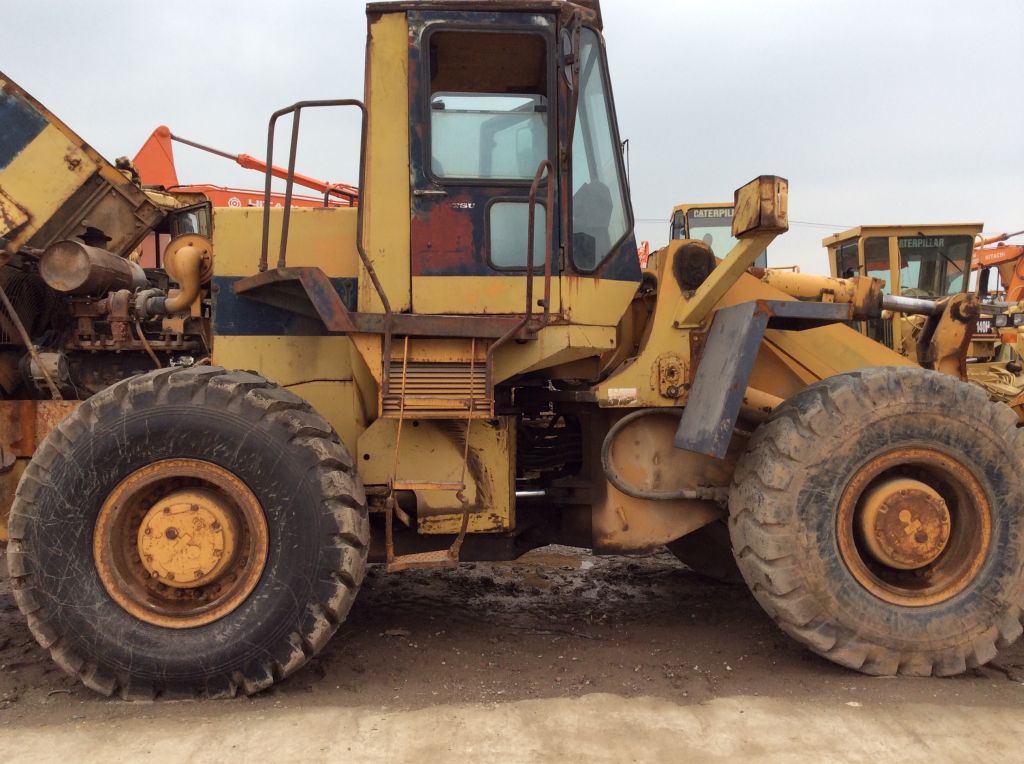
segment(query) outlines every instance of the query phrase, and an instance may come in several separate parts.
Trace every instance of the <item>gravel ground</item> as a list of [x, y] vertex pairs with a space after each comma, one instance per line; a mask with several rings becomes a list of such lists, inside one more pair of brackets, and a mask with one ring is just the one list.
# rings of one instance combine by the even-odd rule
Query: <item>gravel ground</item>
[[645, 558], [600, 558], [575, 549], [548, 546], [510, 564], [465, 564], [452, 571], [412, 571], [392, 576], [373, 566], [350, 617], [324, 651], [298, 674], [260, 696], [229, 701], [130, 703], [100, 697], [69, 680], [34, 642], [14, 604], [6, 579], [0, 579], [0, 735], [9, 761], [96, 760], [127, 755], [155, 760], [211, 761], [232, 754], [289, 761], [329, 759], [346, 752], [360, 760], [429, 760], [459, 752], [514, 761], [556, 760], [581, 755], [596, 761], [670, 759], [712, 760], [742, 756], [756, 760], [873, 760], [899, 756], [903, 761], [1020, 761], [1018, 735], [1024, 727], [1024, 644], [1007, 650], [996, 664], [953, 679], [870, 678], [830, 664], [793, 643], [763, 615], [744, 587], [711, 583], [686, 569], [668, 554]]

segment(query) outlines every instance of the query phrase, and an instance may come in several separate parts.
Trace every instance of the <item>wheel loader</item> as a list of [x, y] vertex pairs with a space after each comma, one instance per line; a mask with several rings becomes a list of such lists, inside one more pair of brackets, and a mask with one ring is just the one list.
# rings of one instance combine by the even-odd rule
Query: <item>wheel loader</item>
[[[609, 554], [645, 554], [724, 519], [738, 567], [757, 600], [786, 633], [829, 660], [871, 674], [951, 675], [985, 663], [1020, 636], [1024, 587], [1023, 444], [1012, 412], [950, 375], [921, 368], [848, 326], [894, 308], [935, 314], [937, 302], [882, 294], [881, 281], [864, 276], [772, 286], [747, 270], [787, 224], [788, 183], [763, 175], [737, 190], [732, 231], [738, 243], [719, 261], [702, 241], [673, 241], [640, 269], [597, 1], [418, 0], [368, 5], [365, 100], [301, 101], [271, 116], [266, 164], [271, 167], [278, 123], [291, 117], [289, 175], [293, 174], [301, 113], [316, 108], [355, 109], [363, 120], [357, 209], [219, 208], [157, 205], [144, 189], [131, 190], [23, 90], [4, 84], [5, 145], [0, 158], [7, 277], [29, 279], [46, 295], [45, 332], [8, 304], [26, 394], [4, 402], [10, 471], [22, 470], [9, 519], [8, 567], [15, 596], [32, 632], [60, 666], [100, 693], [144, 697], [252, 694], [290, 676], [322, 648], [351, 609], [369, 560], [391, 571], [456, 566], [460, 561], [509, 559], [555, 541]], [[74, 192], [60, 205], [45, 196], [78, 171], [107, 183], [125, 215], [79, 214]], [[159, 268], [138, 273], [125, 258], [137, 231], [154, 224], [176, 230]], [[153, 221], [131, 217], [154, 206]]]
[[[982, 223], [879, 226], [860, 226], [823, 239], [833, 277], [862, 273], [884, 279], [887, 292], [913, 298], [936, 298], [961, 321], [949, 322], [948, 327], [959, 327], [958, 338], [950, 337], [944, 342], [953, 352], [943, 359], [928, 351], [928, 342], [937, 323], [926, 316], [891, 312], [882, 319], [860, 323], [862, 332], [928, 367], [947, 371], [984, 388], [995, 399], [1009, 404], [1024, 422], [1024, 380], [1018, 348], [1019, 329], [1024, 323], [1019, 295], [995, 295], [988, 291], [989, 274], [983, 271], [981, 279], [971, 279], [972, 271], [984, 268], [979, 246]], [[973, 315], [975, 320], [971, 332], [965, 331]]]

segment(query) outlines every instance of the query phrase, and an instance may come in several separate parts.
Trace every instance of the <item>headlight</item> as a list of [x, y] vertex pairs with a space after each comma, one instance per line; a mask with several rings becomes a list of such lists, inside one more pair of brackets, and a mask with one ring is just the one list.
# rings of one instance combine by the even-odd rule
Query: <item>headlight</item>
[[1003, 328], [1007, 326], [1009, 321], [1009, 316], [1004, 313], [994, 315], [993, 320], [994, 327]]
[[1017, 327], [1024, 325], [1024, 313], [1015, 313], [1011, 315], [1012, 322], [1012, 326]]

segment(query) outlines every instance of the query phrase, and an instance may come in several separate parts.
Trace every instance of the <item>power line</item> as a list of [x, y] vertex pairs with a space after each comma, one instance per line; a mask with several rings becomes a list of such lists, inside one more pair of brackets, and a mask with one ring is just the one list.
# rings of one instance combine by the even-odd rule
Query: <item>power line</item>
[[790, 224], [803, 226], [841, 230], [852, 228], [854, 226], [836, 224], [789, 220]]
[[[806, 221], [789, 220], [791, 225], [838, 230], [846, 230], [854, 226], [846, 225]], [[635, 223], [660, 224], [670, 224], [669, 220], [665, 218], [635, 218]]]

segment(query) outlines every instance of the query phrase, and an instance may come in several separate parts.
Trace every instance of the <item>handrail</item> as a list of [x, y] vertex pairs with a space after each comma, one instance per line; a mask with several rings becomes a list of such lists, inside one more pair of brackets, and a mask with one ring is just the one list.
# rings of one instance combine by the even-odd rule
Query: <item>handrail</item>
[[[535, 220], [536, 196], [538, 191], [542, 172], [546, 172], [546, 202], [545, 211], [546, 225], [545, 229], [544, 296], [543, 304], [544, 310], [544, 326], [550, 321], [550, 308], [553, 250], [551, 244], [554, 228], [554, 218], [552, 213], [554, 206], [555, 185], [552, 181], [554, 170], [552, 163], [544, 159], [539, 166], [530, 189], [528, 223], [529, 230], [528, 251], [529, 264], [532, 268], [534, 249], [533, 235]], [[528, 314], [533, 312], [528, 307]], [[532, 275], [529, 281], [532, 285]], [[530, 302], [529, 295], [526, 302]]]
[[544, 315], [541, 327], [550, 321], [550, 302], [553, 252], [552, 244], [553, 230], [553, 214], [555, 190], [554, 167], [550, 160], [544, 159], [539, 164], [530, 189], [529, 196], [526, 283], [526, 309], [523, 318], [490, 346], [487, 353], [486, 372], [487, 393], [493, 409], [493, 358], [496, 350], [505, 344], [531, 322], [533, 310], [533, 287], [535, 246], [534, 241], [534, 231], [537, 196], [541, 182], [546, 180], [546, 216], [545, 259], [544, 264], [545, 282], [543, 303]]
[[[273, 156], [276, 125], [278, 119], [287, 114], [294, 114], [292, 126], [280, 246], [277, 268], [286, 268], [286, 255], [295, 172], [299, 124], [302, 109], [307, 108], [353, 106], [361, 111], [361, 130], [359, 170], [359, 191], [363, 191], [365, 184], [368, 112], [364, 103], [355, 99], [303, 100], [274, 112], [269, 120], [264, 195], [263, 224], [260, 258], [258, 268], [261, 273], [267, 270], [268, 264]], [[357, 226], [356, 239], [357, 251], [384, 309], [386, 326], [390, 325], [392, 310], [387, 296], [364, 247], [363, 238], [363, 203], [357, 205]]]

